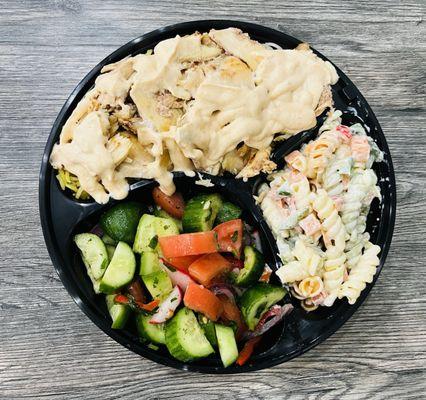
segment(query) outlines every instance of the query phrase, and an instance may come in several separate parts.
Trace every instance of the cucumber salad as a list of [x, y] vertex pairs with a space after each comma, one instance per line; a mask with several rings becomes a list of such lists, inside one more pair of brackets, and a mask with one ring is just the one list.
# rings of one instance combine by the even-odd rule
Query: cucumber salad
[[134, 323], [141, 341], [155, 350], [164, 345], [174, 358], [183, 362], [189, 362], [218, 353], [225, 368], [233, 364], [242, 365], [249, 361], [253, 352], [265, 333], [282, 320], [294, 307], [284, 303], [287, 292], [285, 288], [269, 283], [272, 270], [266, 265], [257, 232], [242, 219], [242, 211], [237, 205], [226, 201], [217, 193], [203, 193], [185, 200], [179, 192], [167, 197], [157, 186], [152, 192], [154, 207], [150, 209], [136, 202], [128, 201], [117, 204], [104, 213], [91, 231], [75, 235], [74, 241], [79, 250], [96, 293], [105, 295], [105, 300], [111, 319], [111, 327], [115, 329], [127, 329]]

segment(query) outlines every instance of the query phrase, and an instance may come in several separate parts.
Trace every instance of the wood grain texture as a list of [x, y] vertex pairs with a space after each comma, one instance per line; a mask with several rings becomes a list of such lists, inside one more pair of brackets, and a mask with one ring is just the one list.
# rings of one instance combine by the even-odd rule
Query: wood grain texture
[[[0, 264], [0, 399], [44, 398], [67, 399], [193, 399], [308, 399], [418, 399], [426, 394], [426, 305], [425, 274], [426, 199], [425, 8], [425, 1], [323, 1], [311, 2], [247, 0], [243, 2], [197, 0], [129, 1], [89, 1], [69, 0], [0, 1]], [[45, 142], [54, 119], [68, 95], [82, 77], [105, 56], [122, 44], [150, 30], [173, 23], [203, 18], [239, 19], [256, 22], [279, 29], [308, 42], [325, 54], [347, 73], [367, 98], [381, 123], [388, 140], [396, 169], [398, 197], [398, 215], [392, 247], [382, 274], [368, 299], [352, 319], [332, 337], [296, 360], [260, 372], [235, 376], [209, 376], [184, 373], [157, 365], [130, 352], [105, 335], [83, 315], [64, 289], [53, 268], [45, 247], [38, 216], [38, 173]]]

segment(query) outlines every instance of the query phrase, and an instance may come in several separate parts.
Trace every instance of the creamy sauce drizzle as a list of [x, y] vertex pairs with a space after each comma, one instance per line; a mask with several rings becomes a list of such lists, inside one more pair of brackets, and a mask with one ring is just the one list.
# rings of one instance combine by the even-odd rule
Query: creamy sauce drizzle
[[[175, 190], [171, 171], [182, 171], [191, 176], [196, 169], [218, 175], [224, 167], [223, 162], [228, 154], [237, 157], [235, 149], [243, 144], [259, 151], [259, 157], [253, 157], [257, 164], [247, 165], [241, 170], [241, 160], [236, 160], [240, 177], [247, 177], [257, 173], [267, 165], [270, 145], [277, 133], [294, 134], [314, 126], [321, 97], [338, 78], [333, 66], [317, 57], [307, 48], [291, 50], [273, 50], [254, 41], [236, 29], [232, 28], [203, 34], [197, 34], [165, 40], [157, 45], [151, 55], [139, 55], [105, 67], [105, 73], [98, 77], [95, 86], [79, 104], [63, 128], [60, 141], [52, 150], [51, 163], [56, 168], [63, 167], [78, 177], [82, 188], [98, 202], [105, 203], [110, 197], [123, 199], [128, 193], [127, 177], [155, 179], [166, 194], [172, 194]], [[117, 118], [132, 134], [113, 131]], [[132, 107], [126, 103], [129, 94], [140, 115], [130, 113]], [[121, 137], [111, 144], [118, 133]]]

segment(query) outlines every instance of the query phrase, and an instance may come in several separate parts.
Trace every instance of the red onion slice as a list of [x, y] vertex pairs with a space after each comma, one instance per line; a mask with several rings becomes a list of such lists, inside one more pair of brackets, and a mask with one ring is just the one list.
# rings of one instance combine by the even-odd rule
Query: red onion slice
[[185, 292], [188, 286], [191, 282], [195, 283], [191, 277], [187, 274], [183, 272], [178, 270], [172, 271], [166, 266], [163, 267], [163, 268], [170, 278], [174, 286], [178, 285], [180, 289]]
[[243, 268], [244, 266], [244, 262], [241, 260], [237, 259], [231, 255], [227, 254], [224, 254], [223, 257], [227, 259], [230, 263], [233, 268], [238, 270]]
[[179, 287], [175, 285], [175, 287], [166, 299], [161, 302], [156, 312], [150, 320], [149, 323], [154, 324], [159, 324], [165, 322], [173, 316], [175, 311], [181, 302], [182, 300], [182, 293]]
[[235, 298], [236, 293], [234, 289], [231, 285], [224, 283], [218, 283], [210, 286], [209, 289], [210, 290], [216, 295], [224, 295], [229, 298], [229, 300], [233, 302], [234, 304], [236, 303]]
[[100, 237], [101, 239], [104, 234], [103, 230], [102, 229], [99, 224], [96, 224], [90, 231], [90, 233], [94, 234]]
[[254, 331], [247, 333], [245, 339], [250, 339], [262, 335], [269, 330], [283, 319], [287, 315], [292, 311], [294, 307], [290, 304], [285, 304], [284, 306], [274, 305], [264, 314], [259, 322], [256, 327]]
[[262, 247], [260, 235], [258, 231], [256, 230], [251, 233], [251, 235], [253, 240], [253, 244], [256, 249], [260, 252], [262, 252]]

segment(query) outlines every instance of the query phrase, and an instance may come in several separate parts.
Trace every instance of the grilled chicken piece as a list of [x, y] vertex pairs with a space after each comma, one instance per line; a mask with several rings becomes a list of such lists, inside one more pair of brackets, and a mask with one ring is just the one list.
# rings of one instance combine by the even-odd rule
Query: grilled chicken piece
[[253, 154], [245, 166], [238, 174], [235, 178], [241, 178], [246, 179], [258, 175], [261, 171], [268, 174], [272, 172], [276, 167], [275, 163], [269, 159], [271, 148], [269, 148], [260, 150], [253, 152]]
[[258, 42], [251, 40], [247, 34], [236, 28], [227, 28], [229, 29], [217, 30], [212, 30], [209, 32], [209, 36], [228, 53], [234, 55], [242, 60], [254, 71], [257, 67], [259, 63], [263, 60], [265, 55], [270, 51], [264, 46]]
[[131, 140], [125, 136], [120, 133], [118, 133], [108, 140], [106, 146], [107, 150], [111, 153], [112, 158], [115, 165], [119, 165], [127, 158], [129, 153], [132, 146]]

